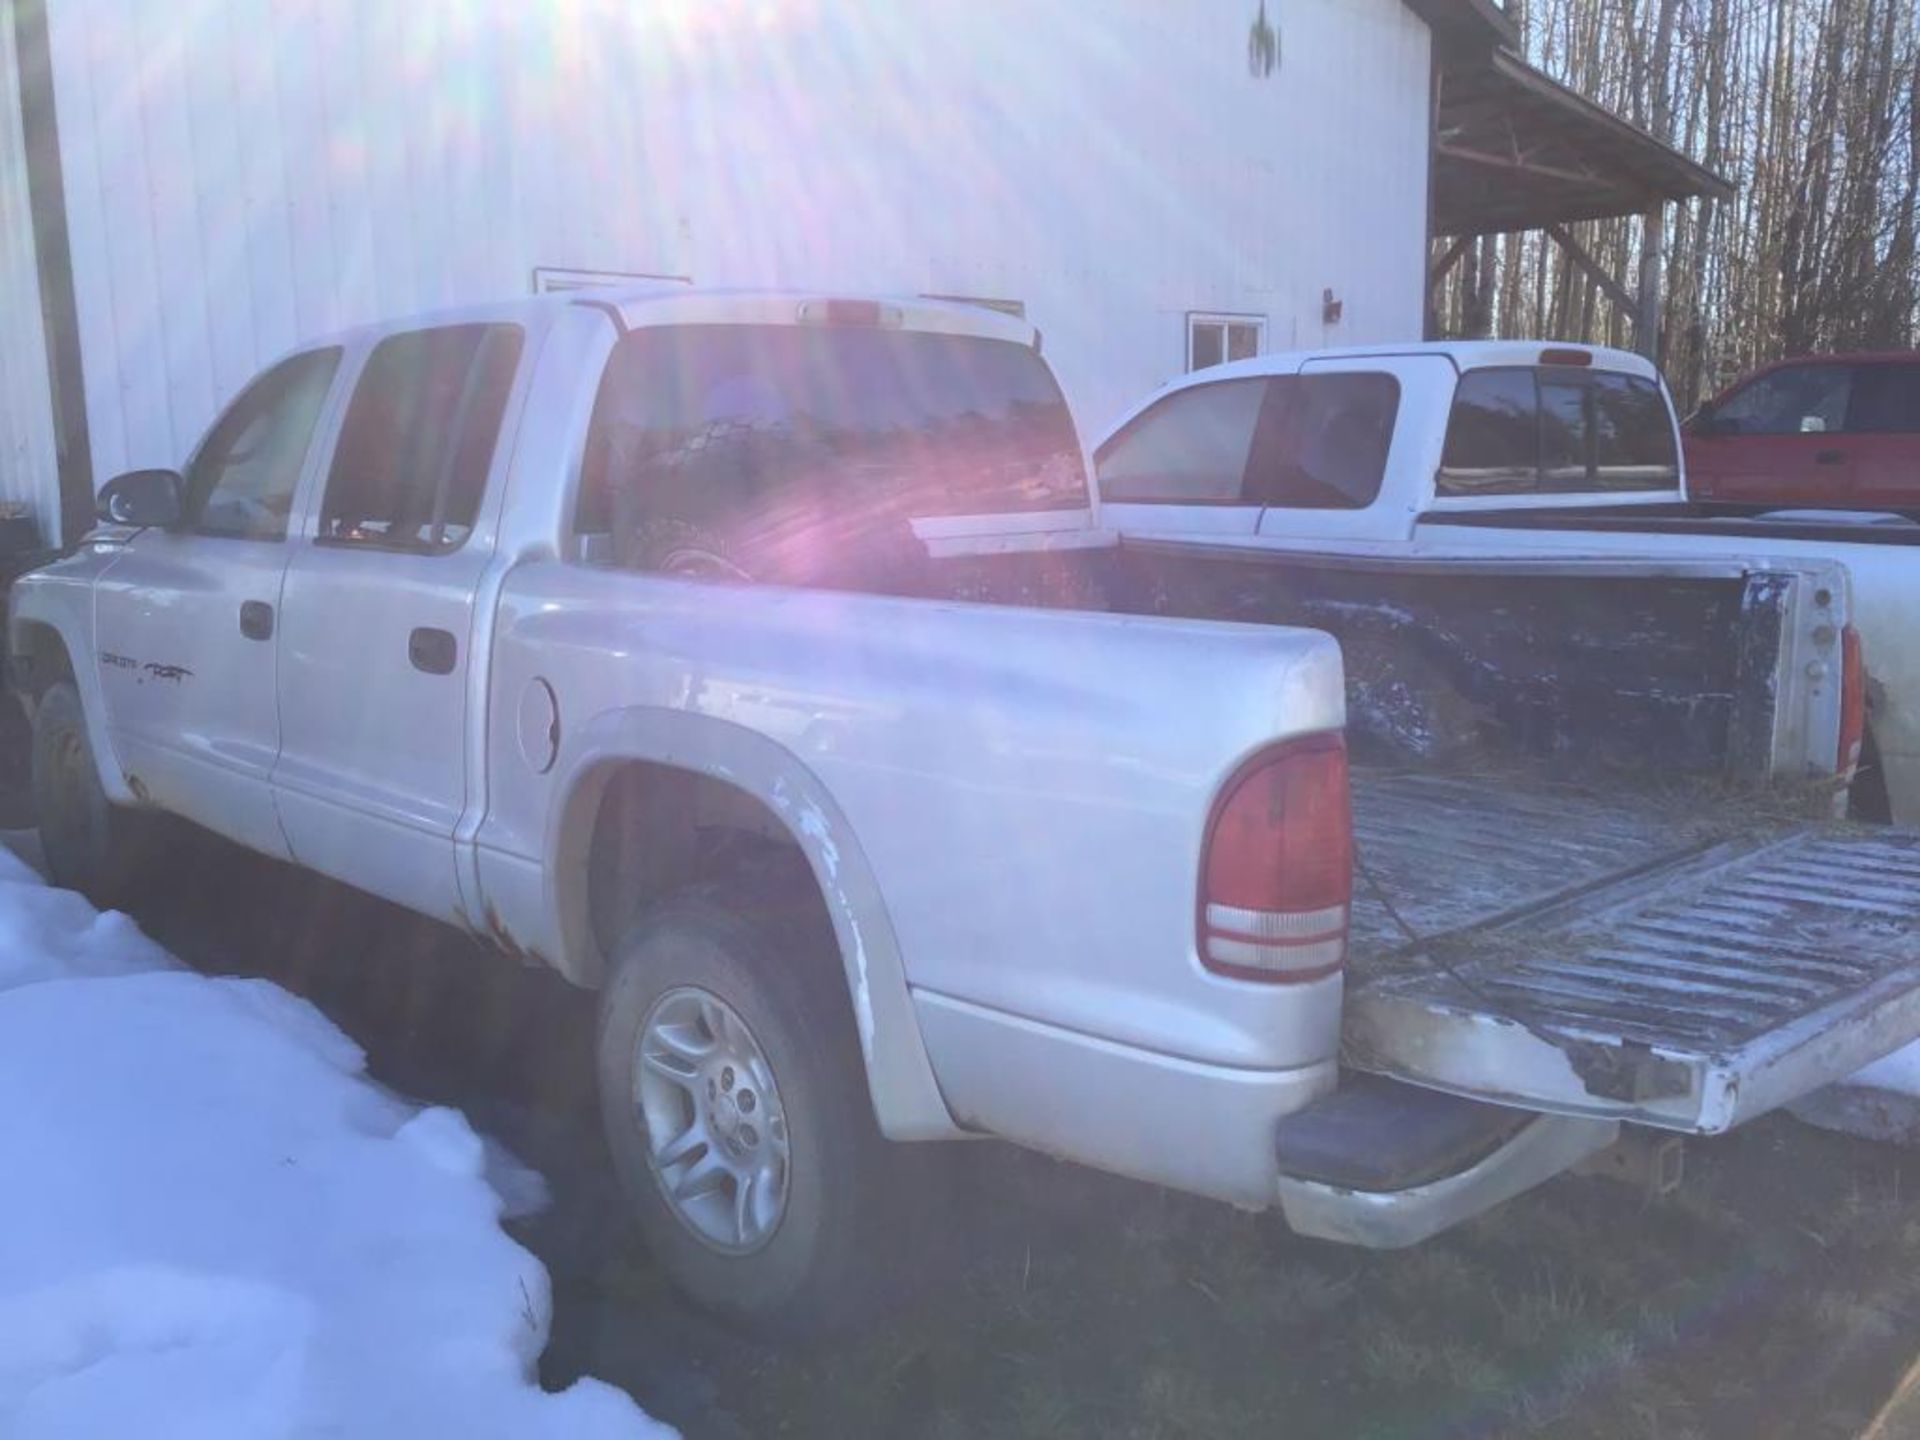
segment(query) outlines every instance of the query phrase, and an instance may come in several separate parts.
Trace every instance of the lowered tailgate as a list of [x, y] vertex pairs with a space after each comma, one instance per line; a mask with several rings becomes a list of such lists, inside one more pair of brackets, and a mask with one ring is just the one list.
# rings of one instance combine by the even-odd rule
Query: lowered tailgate
[[1419, 776], [1366, 777], [1355, 778], [1356, 837], [1361, 860], [1344, 1046], [1350, 1065], [1432, 1087], [1546, 1111], [1605, 1116], [1686, 1132], [1719, 1133], [1835, 1080], [1920, 1035], [1920, 832], [1874, 828], [1746, 825], [1742, 838], [1727, 840], [1670, 807], [1550, 786], [1489, 796], [1484, 785]]

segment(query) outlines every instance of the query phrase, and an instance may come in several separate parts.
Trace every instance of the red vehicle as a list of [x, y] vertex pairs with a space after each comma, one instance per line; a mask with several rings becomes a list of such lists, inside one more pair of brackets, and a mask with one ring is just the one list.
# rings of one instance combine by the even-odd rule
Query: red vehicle
[[1920, 511], [1920, 351], [1807, 357], [1780, 362], [1749, 375], [1697, 411], [1684, 425], [1687, 486], [1691, 499], [1751, 505]]

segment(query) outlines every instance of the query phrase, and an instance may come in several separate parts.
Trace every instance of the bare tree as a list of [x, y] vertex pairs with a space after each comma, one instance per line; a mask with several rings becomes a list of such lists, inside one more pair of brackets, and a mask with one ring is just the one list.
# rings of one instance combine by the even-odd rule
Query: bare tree
[[[1666, 232], [1668, 305], [1659, 350], [1676, 391], [1687, 404], [1739, 371], [1777, 355], [1829, 348], [1913, 346], [1920, 334], [1920, 0], [1531, 0], [1509, 7], [1533, 63], [1735, 182], [1733, 201], [1698, 200], [1670, 208]], [[1436, 309], [1450, 329], [1465, 321], [1463, 301], [1491, 307], [1490, 325], [1499, 334], [1631, 342], [1633, 317], [1540, 235], [1506, 236], [1478, 253], [1498, 255], [1493, 274], [1455, 272]], [[1637, 218], [1570, 226], [1573, 238], [1614, 275], [1632, 274], [1649, 239]]]

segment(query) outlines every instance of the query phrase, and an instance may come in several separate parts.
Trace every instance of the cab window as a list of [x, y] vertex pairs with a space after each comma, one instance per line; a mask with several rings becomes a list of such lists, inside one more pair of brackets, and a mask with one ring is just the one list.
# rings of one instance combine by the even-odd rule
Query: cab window
[[1102, 501], [1115, 503], [1250, 504], [1245, 494], [1248, 467], [1269, 381], [1255, 378], [1203, 385], [1168, 396], [1149, 409], [1103, 447], [1096, 460]]
[[454, 550], [466, 540], [476, 520], [522, 348], [523, 332], [518, 325], [470, 324], [407, 332], [384, 339], [372, 352], [355, 387], [327, 481], [318, 535], [321, 542], [438, 553]]
[[284, 539], [301, 470], [341, 357], [340, 349], [330, 348], [297, 354], [263, 373], [232, 404], [209, 433], [187, 470], [185, 512], [195, 533], [212, 536], [275, 541]]
[[1392, 375], [1365, 371], [1228, 380], [1180, 391], [1163, 399], [1102, 447], [1097, 463], [1102, 499], [1112, 503], [1244, 505], [1304, 509], [1361, 509], [1375, 501], [1382, 485], [1399, 404], [1399, 385]]
[[1730, 435], [1778, 435], [1837, 432], [1844, 429], [1853, 387], [1853, 369], [1841, 364], [1788, 365], [1759, 375], [1713, 409], [1714, 433]]

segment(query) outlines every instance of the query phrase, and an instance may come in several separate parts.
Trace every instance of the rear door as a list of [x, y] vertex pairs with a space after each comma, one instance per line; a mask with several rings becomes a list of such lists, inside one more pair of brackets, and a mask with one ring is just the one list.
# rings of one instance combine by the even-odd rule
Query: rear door
[[1685, 444], [1689, 491], [1693, 498], [1770, 506], [1848, 505], [1855, 491], [1854, 445], [1844, 432], [1852, 395], [1853, 367], [1841, 363], [1809, 361], [1780, 366], [1757, 375], [1713, 407], [1710, 423], [1690, 425]]
[[1853, 475], [1853, 499], [1859, 506], [1909, 511], [1920, 507], [1920, 359], [1863, 364], [1855, 369], [1846, 435]]
[[396, 333], [373, 347], [356, 382], [318, 501], [288, 566], [284, 593], [278, 690], [283, 734], [273, 784], [292, 853], [303, 864], [426, 913], [457, 920], [462, 912], [452, 838], [466, 799], [469, 677], [485, 682], [472, 651], [477, 593], [493, 560], [506, 445], [500, 444], [525, 342], [521, 327], [510, 324], [460, 324]]
[[176, 531], [145, 530], [135, 535], [95, 586], [96, 643], [107, 724], [130, 782], [161, 806], [269, 855], [288, 854], [268, 784], [280, 740], [275, 663], [289, 524], [341, 366], [342, 351], [329, 347], [289, 357], [254, 380], [216, 422], [187, 468], [186, 522]]
[[1355, 783], [1355, 835], [1362, 861], [1345, 1017], [1345, 1059], [1357, 1067], [1456, 1093], [1552, 1112], [1604, 1116], [1682, 1132], [1719, 1133], [1843, 1077], [1920, 1035], [1920, 832], [1797, 826], [1677, 809], [1675, 802], [1565, 786], [1497, 792], [1480, 777], [1393, 775]]

